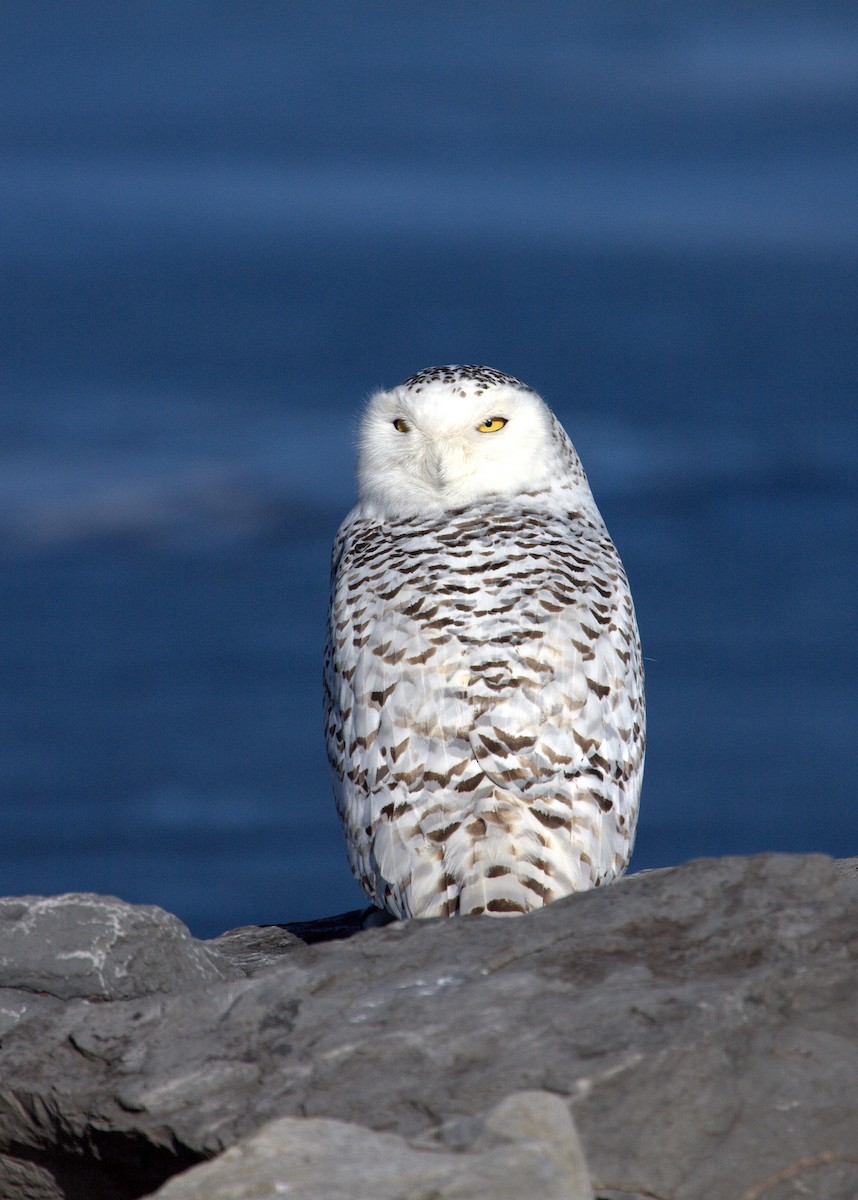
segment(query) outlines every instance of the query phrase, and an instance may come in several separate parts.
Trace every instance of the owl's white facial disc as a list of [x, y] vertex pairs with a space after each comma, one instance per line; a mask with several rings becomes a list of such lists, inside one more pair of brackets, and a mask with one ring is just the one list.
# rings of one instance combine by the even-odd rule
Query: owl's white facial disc
[[445, 510], [465, 506], [493, 496], [507, 497], [548, 484], [563, 468], [550, 412], [539, 396], [517, 380], [487, 367], [456, 366], [427, 369], [389, 391], [378, 391], [370, 399], [362, 422], [358, 470], [360, 504], [375, 515], [390, 517]]

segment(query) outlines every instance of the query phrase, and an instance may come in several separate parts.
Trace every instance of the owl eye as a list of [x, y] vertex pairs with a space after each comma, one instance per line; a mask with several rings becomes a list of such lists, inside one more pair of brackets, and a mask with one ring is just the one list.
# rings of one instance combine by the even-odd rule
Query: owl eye
[[410, 431], [410, 427], [402, 418], [398, 418], [392, 422], [398, 432], [404, 433]]
[[488, 418], [476, 428], [480, 433], [491, 433], [499, 431], [508, 423], [506, 418], [495, 416]]

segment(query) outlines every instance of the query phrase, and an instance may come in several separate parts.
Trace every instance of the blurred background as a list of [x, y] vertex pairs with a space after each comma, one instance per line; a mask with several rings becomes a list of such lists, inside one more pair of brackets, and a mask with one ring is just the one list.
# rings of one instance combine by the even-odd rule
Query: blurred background
[[150, 0], [140, 5], [29, 0], [0, 8], [0, 296], [3, 344], [0, 401], [0, 894], [95, 890], [170, 908], [202, 936], [236, 925], [320, 917], [364, 904], [346, 864], [322, 747], [320, 673], [331, 537], [352, 501], [355, 419], [368, 392], [434, 363], [483, 362], [525, 379], [548, 399], [575, 440], [632, 582], [647, 659], [650, 739], [635, 868], [673, 864], [694, 856], [776, 850], [858, 854], [854, 767], [858, 712], [858, 344], [858, 15], [853, 4], [807, 0], [456, 2]]

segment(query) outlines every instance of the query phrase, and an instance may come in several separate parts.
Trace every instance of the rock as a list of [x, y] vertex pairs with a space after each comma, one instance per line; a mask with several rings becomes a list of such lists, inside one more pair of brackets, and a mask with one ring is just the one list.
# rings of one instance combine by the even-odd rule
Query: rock
[[[204, 986], [172, 977], [173, 989], [110, 1002], [37, 996], [20, 988], [34, 973], [7, 971], [0, 1012], [14, 1012], [0, 1046], [0, 1192], [4, 1200], [128, 1200], [154, 1191], [172, 1175], [239, 1143], [281, 1117], [310, 1118], [362, 1127], [337, 1137], [397, 1136], [397, 1152], [409, 1157], [429, 1145], [461, 1166], [488, 1154], [494, 1113], [513, 1092], [549, 1092], [567, 1106], [581, 1135], [598, 1197], [685, 1200], [784, 1200], [793, 1185], [820, 1200], [851, 1200], [858, 1188], [858, 1010], [856, 984], [858, 871], [821, 856], [766, 856], [699, 861], [627, 878], [611, 887], [568, 898], [526, 917], [395, 923], [344, 939], [301, 945], [282, 927], [237, 932], [198, 948], [219, 976]], [[152, 976], [170, 987], [172, 973], [156, 967], [161, 942], [151, 926]], [[356, 1177], [354, 1197], [367, 1195]]]
[[285, 926], [248, 926], [229, 931], [206, 943], [245, 975], [249, 976], [280, 961], [284, 955], [305, 943]]
[[248, 926], [229, 931], [206, 943], [248, 975], [276, 962], [296, 946], [316, 944], [329, 941], [346, 939], [365, 928], [389, 925], [394, 918], [371, 907], [323, 919], [278, 925]]
[[51, 995], [64, 1000], [89, 997], [104, 1000], [129, 999], [155, 993], [182, 990], [235, 977], [239, 972], [217, 951], [193, 939], [187, 928], [174, 916], [155, 906], [133, 906], [113, 897], [88, 894], [67, 894], [53, 897], [28, 896], [0, 899], [0, 988]]
[[834, 866], [837, 874], [858, 881], [858, 858], [850, 858], [848, 859], [840, 859], [834, 861]]
[[286, 1194], [294, 1200], [350, 1200], [371, 1195], [375, 1200], [414, 1200], [419, 1197], [448, 1200], [593, 1200], [582, 1150], [566, 1105], [556, 1096], [539, 1091], [514, 1093], [488, 1113], [480, 1136], [468, 1152], [445, 1152], [432, 1142], [416, 1143], [388, 1133], [377, 1133], [353, 1124], [322, 1118], [283, 1118], [266, 1124], [258, 1133], [238, 1143], [216, 1159], [175, 1177], [156, 1193], [157, 1200], [270, 1200]]

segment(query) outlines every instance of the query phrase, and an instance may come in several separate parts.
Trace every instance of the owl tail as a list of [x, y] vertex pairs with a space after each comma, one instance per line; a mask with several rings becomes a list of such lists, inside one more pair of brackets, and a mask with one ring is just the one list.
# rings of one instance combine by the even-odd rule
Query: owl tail
[[511, 874], [488, 877], [480, 875], [466, 881], [462, 887], [459, 897], [459, 915], [477, 915], [508, 916], [519, 915], [542, 906], [542, 901], [527, 892], [521, 881]]
[[485, 914], [499, 916], [517, 915], [542, 907], [548, 894], [544, 873], [528, 856], [527, 838], [522, 839], [521, 834], [487, 832], [485, 836], [474, 841], [471, 848], [471, 865], [464, 873], [459, 893], [459, 915]]
[[471, 842], [468, 867], [460, 874], [459, 915], [480, 914], [503, 916], [530, 912], [573, 892], [586, 890], [594, 884], [580, 849], [564, 842], [553, 847], [546, 845], [544, 839], [525, 827], [493, 832], [489, 824], [486, 835]]

